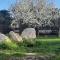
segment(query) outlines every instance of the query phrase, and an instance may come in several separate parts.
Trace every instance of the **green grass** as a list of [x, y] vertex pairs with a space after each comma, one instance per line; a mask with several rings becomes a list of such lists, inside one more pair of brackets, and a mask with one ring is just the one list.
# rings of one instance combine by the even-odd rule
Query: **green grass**
[[[56, 60], [60, 60], [60, 38], [56, 37], [38, 37], [38, 38], [30, 40], [24, 40], [24, 41], [20, 43], [16, 43], [18, 47], [18, 49], [16, 48], [17, 49], [12, 49], [11, 47], [11, 49], [4, 45], [5, 44], [1, 45], [0, 46], [1, 48], [0, 53], [1, 57], [3, 54], [3, 56], [7, 55], [8, 56], [22, 56], [20, 55], [24, 56], [26, 52], [27, 53], [31, 53], [44, 54], [42, 55], [47, 54], [56, 54], [57, 56], [56, 55]], [[6, 49], [6, 47], [7, 47], [7, 48]]]
[[[5, 44], [0, 45], [0, 48], [4, 50], [5, 49], [9, 50], [13, 50], [21, 52], [25, 52], [32, 53], [32, 52], [37, 53], [42, 53], [40, 52], [45, 53], [51, 53], [52, 52], [57, 54], [60, 53], [60, 38], [35, 38], [37, 39], [30, 40], [26, 41], [28, 40], [25, 40], [21, 43], [17, 43], [18, 48], [14, 49], [13, 48], [12, 46], [10, 49], [10, 46], [6, 46]], [[11, 45], [12, 45], [12, 44], [11, 43]]]
[[42, 53], [40, 52], [45, 53], [51, 53], [52, 52], [57, 54], [60, 53], [60, 39], [58, 38], [53, 39], [51, 38], [42, 38], [44, 39], [40, 38], [42, 39], [38, 38], [37, 39], [26, 41], [26, 40], [22, 43], [18, 44], [20, 50], [21, 49], [26, 51], [24, 52], [33, 53], [31, 52], [38, 53]]

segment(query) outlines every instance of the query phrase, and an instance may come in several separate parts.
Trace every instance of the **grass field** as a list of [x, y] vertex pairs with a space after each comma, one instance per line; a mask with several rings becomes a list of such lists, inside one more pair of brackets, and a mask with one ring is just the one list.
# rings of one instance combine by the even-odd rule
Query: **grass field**
[[[40, 37], [35, 39], [29, 40], [25, 40], [21, 43], [17, 43], [17, 44], [19, 48], [15, 49], [10, 49], [7, 47], [6, 49], [6, 46], [4, 47], [1, 45], [3, 48], [3, 49], [0, 50], [0, 55], [3, 56], [1, 55], [6, 56], [6, 55], [9, 56], [15, 55], [18, 56], [24, 55], [26, 53], [31, 53], [44, 54], [42, 55], [47, 54], [56, 54], [56, 60], [60, 60], [60, 38], [56, 37], [52, 38], [52, 37], [47, 38], [46, 36], [46, 38]], [[0, 58], [1, 58], [1, 57], [0, 56]]]

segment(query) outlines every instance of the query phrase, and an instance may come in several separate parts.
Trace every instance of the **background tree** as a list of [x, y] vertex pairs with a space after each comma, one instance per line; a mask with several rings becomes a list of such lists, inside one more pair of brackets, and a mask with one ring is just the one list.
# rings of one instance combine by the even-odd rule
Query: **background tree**
[[[53, 4], [53, 0], [50, 0], [50, 1], [49, 0], [22, 0], [21, 2], [20, 0], [17, 0], [17, 2], [15, 3], [15, 5], [11, 8], [11, 10], [13, 13], [14, 14], [14, 20], [13, 20], [11, 25], [13, 27], [14, 26], [14, 27], [20, 27], [21, 25], [24, 25], [25, 26], [25, 25], [28, 25], [28, 27], [34, 27], [35, 28], [36, 26], [39, 26], [40, 27], [41, 26], [42, 27], [50, 26], [50, 27], [55, 26], [56, 24], [55, 24], [55, 21], [57, 21], [58, 18], [59, 18], [59, 16], [58, 13], [56, 12], [54, 4]], [[35, 2], [37, 2], [36, 4]], [[24, 25], [24, 24], [26, 24]], [[57, 25], [58, 25], [58, 24]]]
[[0, 32], [2, 30], [4, 34], [5, 33], [8, 33], [10, 29], [10, 25], [12, 20], [12, 17], [9, 11], [5, 10], [1, 10], [0, 13], [0, 27], [3, 27], [1, 28], [3, 29], [0, 28]]

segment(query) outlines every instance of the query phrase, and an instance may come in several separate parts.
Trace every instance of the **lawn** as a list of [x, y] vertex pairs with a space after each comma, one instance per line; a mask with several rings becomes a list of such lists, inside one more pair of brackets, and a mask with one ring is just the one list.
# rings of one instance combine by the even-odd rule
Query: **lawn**
[[[39, 37], [39, 38], [28, 40], [24, 40], [23, 42], [19, 43], [17, 43], [18, 48], [14, 49], [10, 49], [10, 48], [3, 45], [0, 46], [2, 46], [0, 50], [0, 60], [2, 55], [5, 56], [23, 56], [27, 53], [34, 53], [42, 55], [40, 54], [44, 55], [51, 54], [56, 54], [56, 60], [60, 60], [60, 38], [56, 37], [52, 38], [53, 37], [46, 38], [48, 37], [42, 38], [44, 37]], [[3, 48], [3, 46], [4, 46], [4, 47]]]

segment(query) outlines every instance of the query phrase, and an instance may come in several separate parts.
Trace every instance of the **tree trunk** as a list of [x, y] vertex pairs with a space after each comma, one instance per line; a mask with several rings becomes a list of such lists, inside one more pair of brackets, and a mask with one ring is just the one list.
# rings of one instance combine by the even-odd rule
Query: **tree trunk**
[[58, 32], [60, 38], [60, 26], [59, 28], [59, 34]]

